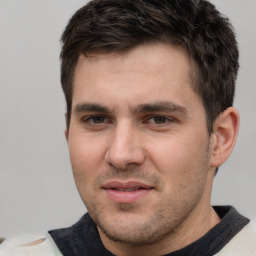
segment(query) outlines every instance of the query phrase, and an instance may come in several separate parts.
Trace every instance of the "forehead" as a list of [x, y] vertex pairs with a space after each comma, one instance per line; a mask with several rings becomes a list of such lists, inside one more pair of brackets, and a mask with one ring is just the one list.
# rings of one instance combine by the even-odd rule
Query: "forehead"
[[[140, 45], [132, 49], [127, 51], [106, 53], [102, 52], [97, 52], [84, 55], [82, 54], [79, 56], [75, 70], [75, 79], [78, 71], [85, 65], [92, 67], [92, 68], [96, 66], [99, 68], [103, 66], [110, 69], [115, 68], [115, 71], [119, 72], [116, 65], [117, 63], [119, 67], [119, 71], [129, 72], [130, 71], [146, 71], [145, 67], [140, 64], [146, 64], [147, 70], [158, 68], [159, 69], [169, 68], [171, 70], [174, 59], [177, 65], [183, 66], [183, 69], [187, 69], [189, 76], [192, 72], [193, 62], [185, 49], [181, 46], [162, 43], [158, 43], [154, 44], [150, 44]], [[132, 67], [133, 70], [129, 69]]]
[[174, 96], [178, 100], [182, 100], [187, 93], [191, 94], [193, 86], [193, 73], [192, 62], [187, 53], [183, 48], [164, 44], [157, 44], [155, 45], [144, 45], [123, 53], [117, 53], [101, 54], [97, 53], [86, 56], [82, 55], [80, 56], [75, 69], [73, 95], [73, 103], [86, 100], [103, 100], [107, 103], [109, 99], [111, 103], [123, 99], [125, 103], [128, 99], [135, 104], [140, 96], [140, 100], [165, 101]]

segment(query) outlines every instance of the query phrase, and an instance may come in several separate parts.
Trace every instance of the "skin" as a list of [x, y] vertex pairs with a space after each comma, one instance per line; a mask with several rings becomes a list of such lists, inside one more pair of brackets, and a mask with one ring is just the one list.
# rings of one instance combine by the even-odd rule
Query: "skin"
[[[71, 121], [66, 133], [74, 177], [79, 193], [91, 216], [97, 225], [100, 236], [106, 248], [116, 255], [163, 255], [184, 247], [201, 237], [221, 220], [209, 204], [215, 167], [224, 162], [233, 148], [238, 128], [238, 112], [232, 108], [227, 109], [215, 122], [213, 134], [208, 134], [205, 111], [201, 99], [192, 88], [193, 66], [186, 52], [180, 48], [163, 44], [141, 46], [125, 53], [95, 54], [88, 57], [80, 56], [76, 67], [73, 88]], [[145, 193], [134, 200], [125, 201], [129, 192], [124, 192], [121, 201], [113, 200], [105, 186], [112, 181], [124, 184], [131, 182], [140, 182], [148, 186]]]

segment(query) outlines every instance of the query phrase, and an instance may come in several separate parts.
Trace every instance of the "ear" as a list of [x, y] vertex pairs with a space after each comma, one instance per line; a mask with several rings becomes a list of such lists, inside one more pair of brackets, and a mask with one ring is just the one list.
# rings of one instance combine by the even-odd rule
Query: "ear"
[[68, 140], [69, 134], [68, 129], [65, 129], [65, 135], [67, 142]]
[[68, 125], [67, 118], [67, 112], [65, 115], [66, 124], [65, 135], [67, 141], [68, 141], [69, 133]]
[[224, 163], [227, 159], [231, 153], [235, 144], [239, 128], [239, 113], [235, 108], [231, 107], [228, 108], [218, 116], [214, 123], [213, 132], [211, 136], [211, 145], [212, 151], [210, 163], [210, 167], [218, 167]]

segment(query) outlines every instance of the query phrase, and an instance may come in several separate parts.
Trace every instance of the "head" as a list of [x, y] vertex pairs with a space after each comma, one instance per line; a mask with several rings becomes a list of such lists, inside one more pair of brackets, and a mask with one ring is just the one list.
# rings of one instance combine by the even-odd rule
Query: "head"
[[94, 0], [76, 12], [69, 22], [62, 36], [61, 67], [61, 83], [66, 98], [67, 110], [67, 126], [69, 126], [72, 104], [72, 93], [74, 74], [79, 55], [88, 55], [96, 52], [107, 53], [128, 51], [140, 45], [162, 43], [181, 46], [186, 50], [193, 63], [194, 79], [193, 89], [201, 97], [207, 116], [207, 127], [211, 133], [214, 120], [223, 110], [233, 105], [236, 78], [239, 65], [237, 44], [233, 29], [227, 18], [221, 15], [210, 2], [202, 0], [192, 0], [188, 1], [176, 0], [140, 0], [136, 1], [130, 0]]
[[172, 238], [173, 243], [166, 243], [177, 249], [198, 238], [216, 223], [217, 219], [210, 207], [211, 189], [215, 168], [224, 162], [232, 150], [237, 132], [238, 122], [238, 114], [233, 108], [234, 85], [238, 67], [238, 51], [233, 31], [229, 22], [208, 1], [158, 0], [94, 0], [79, 10], [71, 19], [62, 36], [63, 47], [61, 54], [61, 81], [67, 102], [67, 136], [72, 167], [77, 187], [89, 213], [97, 225], [104, 244], [115, 253], [122, 255], [115, 246], [124, 245], [148, 250], [150, 246], [158, 244], [157, 253], [164, 254], [171, 251], [159, 243]]

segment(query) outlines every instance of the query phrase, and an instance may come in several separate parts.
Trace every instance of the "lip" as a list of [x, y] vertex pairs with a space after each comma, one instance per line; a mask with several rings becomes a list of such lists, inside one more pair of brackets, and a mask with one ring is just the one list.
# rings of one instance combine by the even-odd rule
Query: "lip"
[[138, 181], [128, 181], [124, 182], [116, 181], [110, 181], [102, 186], [102, 188], [105, 192], [110, 200], [119, 203], [133, 203], [143, 198], [153, 191], [154, 187], [142, 182]]

